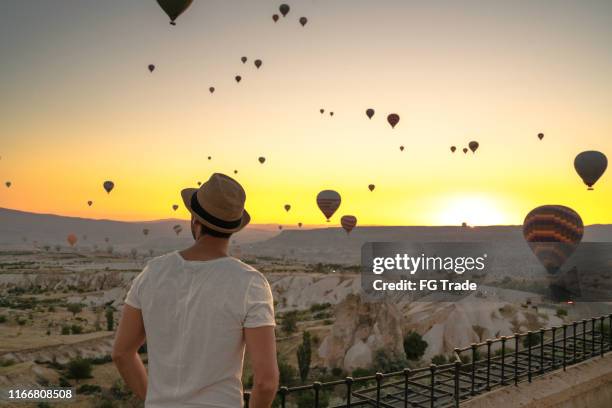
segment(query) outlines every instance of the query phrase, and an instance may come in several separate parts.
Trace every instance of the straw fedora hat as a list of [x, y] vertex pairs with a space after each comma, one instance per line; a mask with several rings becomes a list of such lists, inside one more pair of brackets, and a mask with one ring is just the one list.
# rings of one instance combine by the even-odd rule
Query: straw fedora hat
[[207, 227], [218, 232], [225, 233], [234, 233], [239, 231], [245, 227], [250, 221], [250, 216], [244, 208], [246, 198], [246, 194], [243, 188], [237, 181], [226, 175], [218, 173], [214, 173], [207, 182], [203, 183], [199, 189], [191, 188], [185, 189], [181, 191], [181, 196], [186, 207], [193, 216], [201, 223]]

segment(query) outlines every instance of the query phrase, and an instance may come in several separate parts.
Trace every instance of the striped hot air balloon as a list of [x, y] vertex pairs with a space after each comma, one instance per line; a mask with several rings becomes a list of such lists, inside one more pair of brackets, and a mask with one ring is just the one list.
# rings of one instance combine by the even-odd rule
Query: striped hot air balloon
[[323, 190], [318, 194], [316, 199], [318, 207], [322, 212], [326, 218], [328, 223], [330, 219], [339, 207], [341, 202], [341, 196], [336, 191], [332, 190]]
[[523, 234], [531, 249], [541, 263], [550, 274], [556, 274], [580, 243], [584, 232], [584, 227], [580, 216], [570, 208], [558, 205], [546, 205], [534, 209], [526, 216], [523, 226]]
[[341, 217], [341, 224], [342, 228], [346, 231], [347, 235], [351, 232], [356, 225], [357, 223], [357, 219], [355, 216], [351, 215], [345, 215]]

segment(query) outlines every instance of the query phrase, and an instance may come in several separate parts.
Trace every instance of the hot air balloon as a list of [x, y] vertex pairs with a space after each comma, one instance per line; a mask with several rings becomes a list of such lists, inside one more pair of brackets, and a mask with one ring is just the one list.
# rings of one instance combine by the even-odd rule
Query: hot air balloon
[[558, 205], [546, 205], [533, 209], [526, 217], [523, 224], [523, 235], [535, 255], [549, 273], [554, 274], [559, 270], [574, 251], [580, 242], [584, 232], [583, 222], [578, 214], [570, 208]]
[[155, 65], [151, 64], [148, 65], [148, 70], [152, 73], [155, 69]]
[[303, 26], [305, 26], [307, 24], [308, 20], [306, 17], [301, 17], [299, 20], [300, 24]]
[[393, 129], [398, 124], [400, 120], [400, 116], [398, 114], [392, 113], [388, 115], [387, 120], [388, 122], [391, 126]]
[[291, 208], [291, 205], [287, 204], [283, 206], [285, 207], [284, 208], [286, 212], [289, 212]]
[[137, 257], [138, 253], [137, 249], [136, 248], [132, 248], [130, 251], [131, 256], [135, 259]]
[[114, 188], [114, 183], [111, 181], [105, 181], [103, 184], [103, 188], [104, 188], [106, 192], [110, 194], [110, 193]]
[[215, 87], [209, 87], [209, 91], [212, 95], [215, 91]]
[[375, 110], [371, 108], [370, 108], [366, 110], [366, 114], [369, 119], [372, 119], [373, 115], [374, 117], [375, 111]]
[[242, 79], [243, 78], [239, 75], [236, 75], [238, 76], [235, 76], [235, 80], [238, 84]]
[[286, 4], [282, 4], [279, 8], [279, 10], [282, 16], [284, 17], [288, 14], [290, 10], [290, 6]]
[[576, 171], [582, 179], [584, 183], [588, 186], [588, 190], [593, 190], [593, 186], [604, 173], [607, 168], [607, 157], [602, 153], [598, 151], [585, 151], [575, 156], [574, 165]]
[[332, 111], [330, 111], [329, 114], [330, 116], [334, 116], [334, 112]]
[[234, 170], [234, 174], [238, 174], [238, 170]]
[[280, 224], [278, 227], [279, 230], [282, 230], [283, 228], [282, 224], [281, 226]]
[[199, 180], [197, 183], [198, 186], [201, 186], [202, 184], [201, 180], [200, 182]]
[[399, 150], [403, 152], [405, 148], [402, 144], [399, 148], [401, 149]]
[[456, 150], [456, 146], [451, 146], [450, 149], [453, 154]]
[[71, 247], [74, 247], [78, 240], [77, 236], [74, 234], [69, 234], [67, 237], [67, 241]]
[[468, 152], [468, 148], [464, 148], [462, 149], [464, 154], [466, 154]]
[[242, 59], [241, 60], [243, 64], [247, 62], [247, 58], [248, 57], [244, 56], [240, 58]]
[[302, 228], [303, 224], [302, 222], [299, 222], [298, 225], [299, 228]]
[[543, 133], [539, 133], [538, 136], [539, 140], [542, 140], [544, 138], [544, 134]]
[[158, 3], [170, 19], [170, 25], [176, 25], [175, 21], [191, 4], [193, 0], [157, 0]]
[[264, 164], [266, 160], [266, 158], [264, 157], [259, 157], [258, 160], [261, 164]]
[[175, 212], [179, 207], [179, 206], [175, 204], [173, 206], [172, 204], [172, 208]]
[[321, 115], [322, 113], [323, 115], [325, 111], [322, 107], [320, 110]]
[[110, 240], [108, 237], [105, 237], [104, 240], [107, 244]]
[[91, 207], [93, 203], [94, 202], [90, 200], [88, 201], [87, 202], [88, 206], [90, 206]]
[[342, 228], [346, 231], [347, 235], [351, 232], [356, 225], [357, 223], [357, 219], [355, 216], [349, 215], [345, 215], [341, 217], [341, 224]]
[[258, 70], [262, 65], [262, 60], [258, 59], [254, 61], [254, 64]]
[[474, 153], [478, 148], [479, 147], [479, 143], [475, 141], [470, 141], [468, 145], [470, 150]]
[[173, 229], [177, 236], [182, 232], [182, 228], [181, 226], [177, 224], [178, 225], [173, 226]]
[[273, 14], [272, 18], [275, 23], [279, 20], [279, 15], [277, 14]]
[[209, 156], [207, 157], [209, 161], [212, 160], [212, 156]]
[[10, 188], [12, 184], [12, 182], [8, 181], [6, 183], [5, 181], [5, 186], [8, 188]]
[[328, 223], [340, 205], [341, 201], [341, 196], [336, 191], [332, 190], [322, 190], [317, 196], [316, 200], [319, 208], [326, 218]]
[[145, 228], [142, 230], [144, 236], [148, 236], [149, 232], [149, 229]]
[[374, 191], [375, 187], [375, 185], [374, 184], [370, 184], [369, 183], [368, 188], [372, 193]]

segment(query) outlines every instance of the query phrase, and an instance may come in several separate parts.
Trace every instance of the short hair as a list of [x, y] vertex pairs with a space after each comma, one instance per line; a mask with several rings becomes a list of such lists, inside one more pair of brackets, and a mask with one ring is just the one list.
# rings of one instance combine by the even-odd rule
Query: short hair
[[207, 235], [219, 238], [229, 239], [231, 237], [232, 233], [225, 233], [214, 230], [202, 224], [201, 225], [201, 234], [203, 235]]

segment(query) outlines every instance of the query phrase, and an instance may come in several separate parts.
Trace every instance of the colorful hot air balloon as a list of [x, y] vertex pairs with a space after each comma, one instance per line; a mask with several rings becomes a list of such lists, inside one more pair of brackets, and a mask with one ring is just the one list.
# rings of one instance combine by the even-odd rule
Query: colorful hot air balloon
[[393, 129], [398, 124], [400, 120], [400, 116], [399, 115], [395, 113], [392, 113], [388, 115], [387, 120], [388, 122], [391, 126]]
[[374, 117], [375, 111], [375, 110], [371, 108], [370, 108], [366, 110], [366, 114], [369, 119], [372, 119], [373, 115]]
[[546, 205], [533, 209], [526, 217], [523, 224], [523, 234], [531, 249], [539, 260], [549, 273], [553, 274], [557, 272], [571, 255], [581, 241], [584, 231], [583, 223], [579, 215], [570, 208], [558, 205]]
[[71, 247], [74, 247], [78, 240], [77, 236], [74, 234], [69, 234], [67, 237], [67, 241]]
[[9, 188], [11, 187], [12, 183], [11, 181], [6, 181], [5, 184], [6, 187]]
[[175, 21], [191, 4], [193, 0], [157, 0], [158, 3], [170, 19], [170, 25], [176, 25]]
[[254, 64], [258, 70], [262, 65], [262, 60], [258, 59], [254, 61]]
[[330, 219], [339, 207], [341, 203], [341, 196], [336, 191], [332, 190], [322, 190], [317, 196], [316, 200], [319, 208], [326, 218], [329, 223]]
[[243, 64], [247, 62], [247, 58], [248, 57], [244, 56], [242, 58], [241, 56], [241, 61]]
[[467, 149], [469, 148], [463, 148], [462, 150], [465, 155], [469, 150]]
[[241, 83], [239, 82], [243, 79], [242, 78], [240, 75], [238, 75], [236, 77], [235, 75], [235, 80], [237, 83]]
[[357, 223], [357, 219], [355, 216], [349, 215], [345, 215], [341, 217], [341, 224], [342, 228], [346, 231], [347, 235], [351, 232], [356, 225]]
[[539, 133], [538, 136], [539, 140], [542, 140], [544, 138], [544, 134], [543, 133]]
[[279, 19], [279, 15], [277, 14], [273, 14], [272, 17], [273, 21], [276, 23]]
[[370, 184], [369, 183], [368, 188], [372, 193], [374, 191], [375, 187], [375, 185], [374, 184]]
[[284, 208], [286, 212], [289, 212], [291, 208], [291, 205], [287, 204], [283, 206], [285, 207]]
[[402, 144], [399, 148], [401, 152], [402, 151], [403, 152], [405, 148]]
[[308, 20], [306, 17], [301, 17], [299, 20], [300, 24], [303, 26], [305, 26], [307, 24]]
[[453, 154], [456, 150], [456, 146], [451, 146], [450, 149]]
[[593, 186], [604, 173], [607, 168], [607, 157], [602, 153], [598, 151], [585, 151], [575, 156], [574, 165], [576, 171], [582, 179], [584, 183], [588, 186], [588, 190], [593, 190]]
[[175, 204], [173, 206], [172, 204], [172, 208], [175, 212], [179, 207], [179, 206]]
[[152, 73], [155, 69], [155, 65], [151, 64], [148, 65], [148, 70]]
[[264, 164], [266, 160], [266, 158], [264, 157], [259, 157], [258, 160], [261, 164]]
[[114, 188], [115, 185], [114, 184], [112, 181], [105, 181], [103, 184], [103, 188], [104, 188], [106, 192], [110, 194], [110, 193]]
[[478, 149], [479, 145], [480, 144], [476, 141], [470, 141], [468, 145], [470, 150], [474, 153]]
[[212, 95], [215, 91], [215, 87], [209, 87], [209, 91]]
[[93, 203], [94, 202], [90, 200], [88, 201], [87, 202], [88, 206], [91, 207]]
[[290, 10], [290, 6], [286, 4], [281, 4], [279, 8], [279, 10], [282, 16], [284, 17], [288, 14]]

